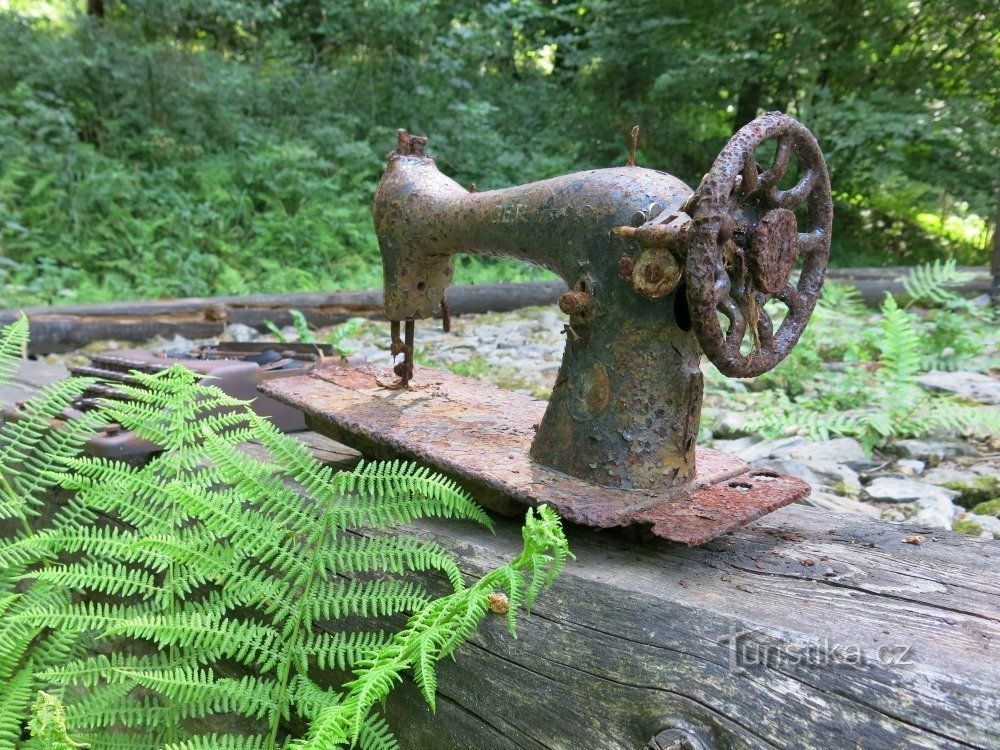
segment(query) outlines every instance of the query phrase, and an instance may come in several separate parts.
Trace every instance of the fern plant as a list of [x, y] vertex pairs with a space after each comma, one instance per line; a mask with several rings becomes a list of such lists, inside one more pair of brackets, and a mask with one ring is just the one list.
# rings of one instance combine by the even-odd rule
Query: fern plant
[[[954, 346], [962, 347], [964, 355], [977, 354], [982, 346], [948, 336], [943, 339], [934, 335], [942, 313], [947, 321], [958, 315], [950, 310], [935, 311], [930, 320], [933, 325], [931, 335], [919, 332], [917, 313], [900, 307], [892, 294], [887, 294], [876, 320], [857, 309], [857, 297], [834, 284], [825, 290], [800, 344], [778, 368], [758, 379], [761, 384], [777, 388], [766, 402], [737, 395], [749, 404], [747, 428], [772, 438], [792, 433], [823, 441], [833, 435], [856, 437], [868, 451], [899, 437], [920, 436], [942, 430], [985, 436], [1000, 434], [1000, 416], [993, 410], [983, 409], [946, 394], [930, 393], [917, 386], [917, 378], [933, 362], [948, 362], [955, 367]], [[964, 280], [951, 261], [913, 270], [906, 289], [913, 300], [928, 300], [958, 308], [964, 303], [947, 286]], [[841, 360], [844, 366], [833, 368], [824, 364], [828, 360]], [[953, 350], [946, 354], [945, 341]]]
[[[349, 472], [337, 472], [317, 462], [307, 448], [214, 387], [201, 385], [187, 369], [175, 367], [153, 376], [134, 372], [135, 385], [122, 386], [130, 401], [108, 403], [94, 419], [110, 419], [166, 449], [142, 467], [78, 455], [78, 441], [35, 466], [38, 487], [57, 483], [74, 494], [46, 529], [21, 528], [0, 551], [0, 665], [7, 676], [0, 694], [0, 747], [19, 747], [27, 706], [40, 688], [45, 688], [31, 725], [35, 736], [22, 747], [169, 748], [396, 747], [384, 719], [372, 712], [403, 672], [410, 669], [432, 702], [435, 663], [467, 640], [486, 611], [487, 595], [499, 588], [509, 597], [511, 632], [517, 614], [564, 565], [568, 552], [558, 518], [545, 507], [528, 517], [523, 555], [469, 587], [451, 556], [438, 544], [406, 534], [399, 526], [426, 515], [468, 519], [490, 526], [489, 517], [451, 481], [406, 462], [363, 464]], [[453, 593], [435, 600], [426, 587], [426, 573], [437, 571]], [[409, 615], [411, 620], [398, 635], [373, 620]], [[241, 447], [252, 439], [267, 449], [267, 461], [249, 456]], [[343, 692], [327, 677], [332, 672], [355, 674]], [[299, 738], [287, 728], [297, 721], [315, 722], [312, 731]], [[55, 439], [41, 431], [37, 444]]]
[[910, 299], [909, 306], [921, 302], [944, 306], [965, 303], [950, 288], [969, 282], [973, 278], [973, 274], [958, 270], [956, 259], [938, 260], [932, 263], [914, 267], [903, 280], [903, 286]]
[[[52, 472], [60, 468], [61, 460], [73, 456], [106, 419], [102, 414], [90, 413], [58, 430], [52, 430], [50, 421], [60, 416], [90, 383], [84, 378], [49, 385], [36, 397], [20, 405], [16, 419], [6, 419], [0, 428], [0, 530], [6, 543], [0, 551], [0, 748], [13, 748], [20, 739], [24, 718], [37, 690], [44, 684], [38, 673], [71, 657], [77, 650], [77, 633], [71, 629], [53, 630], [24, 618], [27, 613], [37, 609], [63, 606], [67, 603], [66, 591], [24, 586], [23, 579], [33, 571], [51, 564], [48, 553], [32, 545], [44, 512], [44, 495], [56, 482]], [[28, 338], [28, 320], [23, 316], [0, 331], [0, 382], [10, 382], [16, 373]]]

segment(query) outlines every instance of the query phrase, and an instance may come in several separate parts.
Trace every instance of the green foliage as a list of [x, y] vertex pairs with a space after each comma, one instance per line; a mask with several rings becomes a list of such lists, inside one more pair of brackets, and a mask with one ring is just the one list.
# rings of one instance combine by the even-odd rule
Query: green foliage
[[1000, 432], [1000, 418], [995, 411], [970, 404], [948, 394], [928, 392], [917, 385], [919, 375], [931, 368], [988, 370], [995, 361], [983, 356], [997, 332], [991, 312], [976, 310], [947, 288], [960, 276], [951, 262], [916, 268], [906, 282], [907, 293], [915, 300], [931, 300], [944, 307], [924, 312], [901, 308], [889, 293], [876, 316], [859, 305], [855, 293], [840, 285], [828, 284], [796, 349], [771, 372], [756, 379], [753, 389], [733, 397], [747, 409], [747, 429], [772, 437], [798, 433], [818, 440], [837, 435], [856, 437], [869, 450], [896, 438], [921, 436], [941, 431], [963, 433], [987, 438]]
[[[436, 662], [468, 640], [485, 612], [488, 593], [505, 589], [513, 606], [507, 622], [513, 634], [517, 608], [528, 608], [570, 555], [557, 517], [545, 507], [529, 515], [524, 531], [524, 553], [469, 587], [453, 558], [438, 544], [411, 536], [400, 526], [423, 516], [465, 519], [491, 526], [490, 518], [454, 482], [410, 463], [365, 463], [340, 473], [316, 461], [308, 448], [215, 387], [201, 385], [189, 370], [176, 366], [155, 375], [133, 373], [134, 383], [120, 386], [129, 400], [109, 402], [97, 413], [165, 449], [142, 466], [80, 455], [81, 434], [57, 439], [32, 418], [46, 411], [30, 403], [25, 418], [6, 425], [2, 459], [9, 514], [23, 522], [0, 549], [0, 744], [17, 749], [31, 700], [38, 694], [30, 730], [45, 747], [152, 748], [396, 747], [384, 721], [372, 712], [405, 671], [411, 671], [433, 706]], [[57, 483], [72, 495], [43, 529], [28, 525], [40, 503], [39, 489]], [[0, 338], [0, 371], [10, 371], [11, 341], [24, 336], [19, 322]], [[309, 735], [297, 740], [286, 728], [291, 718], [313, 723]], [[408, 625], [395, 636], [374, 621], [409, 616]], [[435, 599], [426, 586], [435, 573], [452, 593]], [[325, 670], [348, 671], [355, 677], [340, 691]], [[241, 447], [252, 439], [267, 452], [267, 459], [252, 458]], [[64, 403], [47, 392], [38, 401], [43, 405]], [[61, 399], [80, 386], [54, 388]], [[232, 731], [234, 717], [242, 717], [241, 734]]]
[[974, 521], [965, 519], [953, 521], [952, 530], [960, 533], [974, 536], [978, 536], [982, 534], [983, 530], [982, 526]]
[[293, 324], [297, 334], [299, 342], [304, 343], [316, 343], [315, 333], [311, 329], [305, 316], [301, 311], [292, 309], [288, 311], [293, 320]]
[[[977, 2], [934, 4], [887, 0], [845, 6], [832, 0], [726, 3], [716, 0], [666, 7], [652, 0], [593, 0], [589, 2], [444, 3], [437, 0], [370, 4], [319, 2], [110, 3], [102, 21], [78, 15], [80, 3], [21, 3], [0, 12], [0, 296], [8, 306], [33, 302], [374, 287], [381, 279], [369, 201], [397, 126], [427, 134], [443, 168], [465, 186], [500, 187], [569, 171], [624, 163], [631, 125], [640, 123], [639, 163], [668, 171], [695, 185], [734, 129], [764, 110], [783, 109], [801, 119], [820, 136], [837, 193], [834, 261], [847, 265], [919, 262], [944, 255], [968, 264], [985, 262], [996, 187], [998, 56], [994, 25]], [[543, 272], [507, 261], [464, 257], [456, 260], [456, 281], [538, 278]]]
[[328, 340], [334, 351], [338, 356], [347, 357], [353, 354], [355, 350], [351, 346], [347, 344], [347, 341], [358, 332], [361, 327], [367, 322], [365, 318], [351, 318], [333, 329]]
[[954, 303], [958, 299], [947, 288], [971, 281], [972, 275], [958, 270], [954, 259], [944, 261], [936, 260], [931, 264], [915, 267], [904, 280], [904, 288], [910, 299], [910, 304], [923, 302], [931, 304], [942, 305]]
[[977, 515], [1000, 516], [1000, 497], [999, 497], [976, 504], [972, 509], [972, 512]]

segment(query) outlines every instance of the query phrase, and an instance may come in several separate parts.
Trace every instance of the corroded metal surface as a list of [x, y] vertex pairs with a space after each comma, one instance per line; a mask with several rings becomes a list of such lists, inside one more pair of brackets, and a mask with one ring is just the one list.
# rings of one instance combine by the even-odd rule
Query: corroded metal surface
[[526, 395], [507, 392], [480, 382], [417, 366], [408, 389], [385, 389], [393, 373], [366, 365], [315, 370], [308, 375], [264, 383], [259, 388], [269, 396], [302, 410], [311, 428], [356, 447], [371, 457], [401, 456], [425, 462], [470, 486], [485, 505], [504, 512], [511, 510], [511, 502], [533, 506], [547, 502], [569, 521], [600, 527], [648, 526], [657, 537], [695, 545], [741, 526], [771, 510], [803, 497], [809, 491], [804, 482], [776, 475], [770, 482], [749, 476], [745, 462], [703, 447], [696, 450], [697, 475], [682, 487], [654, 490], [601, 487], [539, 464], [528, 455], [530, 445], [546, 404]]
[[[702, 397], [699, 345], [725, 374], [742, 377], [758, 374], [776, 365], [796, 343], [818, 296], [829, 252], [831, 204], [825, 164], [814, 139], [800, 123], [773, 112], [747, 125], [730, 141], [695, 193], [671, 175], [633, 165], [581, 172], [513, 188], [482, 192], [470, 191], [443, 175], [426, 151], [427, 139], [400, 131], [375, 197], [373, 213], [383, 259], [386, 317], [393, 321], [392, 352], [403, 356], [393, 388], [410, 387], [413, 370], [412, 334], [406, 343], [399, 340], [399, 324], [435, 315], [452, 277], [451, 256], [460, 252], [513, 258], [548, 268], [563, 278], [571, 290], [560, 298], [560, 308], [570, 317], [562, 366], [529, 453], [535, 461], [597, 485], [622, 489], [662, 490], [686, 486], [695, 478], [695, 443]], [[761, 173], [755, 162], [755, 150], [767, 139], [778, 139], [774, 165]], [[762, 305], [772, 296], [785, 302], [790, 310], [777, 332]], [[794, 153], [803, 176], [789, 191], [778, 189]], [[808, 204], [807, 230], [800, 234], [793, 208]], [[788, 283], [798, 256], [806, 258], [797, 288]], [[752, 344], [751, 354], [740, 353], [748, 330]], [[716, 311], [730, 320], [724, 335]]]
[[[472, 193], [441, 173], [413, 137], [402, 133], [376, 194], [374, 213], [384, 267], [386, 317], [398, 321], [434, 315], [451, 277], [451, 254], [461, 252], [510, 257], [545, 267], [560, 275], [571, 289], [561, 300], [561, 308], [570, 316], [562, 365], [531, 451], [534, 460], [597, 485], [629, 489], [663, 489], [684, 485], [694, 476], [696, 438], [702, 391], [698, 346], [693, 333], [675, 324], [675, 294], [681, 264], [672, 259], [641, 259], [635, 274], [623, 279], [618, 266], [621, 256], [637, 254], [636, 243], [611, 231], [622, 224], [639, 223], [668, 208], [677, 209], [692, 193], [686, 185], [668, 174], [632, 166], [582, 172], [514, 188]], [[408, 373], [405, 348], [395, 347], [405, 357], [400, 373]], [[401, 376], [413, 388], [420, 381]]]
[[[729, 142], [684, 208], [694, 217], [687, 231], [688, 252], [685, 269], [688, 301], [695, 333], [708, 358], [725, 374], [735, 377], [755, 377], [775, 367], [797, 343], [819, 296], [829, 257], [832, 226], [832, 197], [825, 161], [814, 136], [801, 124], [780, 113], [770, 113], [746, 125]], [[774, 163], [761, 173], [755, 159], [758, 146], [770, 139], [777, 139]], [[774, 297], [786, 305], [789, 311], [776, 332], [763, 304]], [[787, 190], [778, 189], [794, 152], [801, 172], [798, 182]], [[792, 210], [807, 205], [805, 232], [799, 232]], [[803, 255], [803, 267], [796, 286], [789, 279], [797, 255]], [[741, 353], [744, 336], [749, 329], [754, 345], [750, 353]], [[728, 329], [724, 334], [716, 312], [729, 319]]]

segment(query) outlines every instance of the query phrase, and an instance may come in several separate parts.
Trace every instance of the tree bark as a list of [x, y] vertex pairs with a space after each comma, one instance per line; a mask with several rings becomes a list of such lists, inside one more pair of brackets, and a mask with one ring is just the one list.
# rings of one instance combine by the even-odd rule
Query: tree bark
[[[439, 666], [437, 714], [433, 716], [412, 684], [401, 685], [389, 699], [385, 713], [402, 747], [453, 750], [639, 749], [665, 729], [679, 730], [700, 748], [995, 748], [996, 716], [1000, 715], [1000, 595], [997, 544], [939, 530], [908, 528], [862, 517], [792, 505], [696, 550], [666, 543], [635, 544], [612, 533], [574, 527], [567, 530], [575, 556], [550, 591], [542, 592], [530, 616], [519, 617], [517, 641], [509, 637], [501, 616], [489, 615], [472, 642]], [[520, 551], [519, 522], [499, 519], [496, 534], [450, 522], [416, 524], [418, 537], [439, 541], [454, 551], [464, 572], [475, 577]], [[906, 542], [916, 532], [921, 543]]]

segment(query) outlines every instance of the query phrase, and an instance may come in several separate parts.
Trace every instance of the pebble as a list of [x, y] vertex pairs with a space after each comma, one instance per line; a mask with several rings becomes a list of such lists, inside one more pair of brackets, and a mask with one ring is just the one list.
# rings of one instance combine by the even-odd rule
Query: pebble
[[896, 467], [901, 473], [909, 475], [921, 475], [924, 471], [926, 464], [924, 461], [913, 459], [901, 459], [896, 462]]
[[952, 440], [937, 440], [903, 439], [895, 441], [887, 447], [885, 451], [904, 458], [922, 460], [931, 465], [935, 465], [948, 458], [976, 453], [973, 447], [963, 442]]

